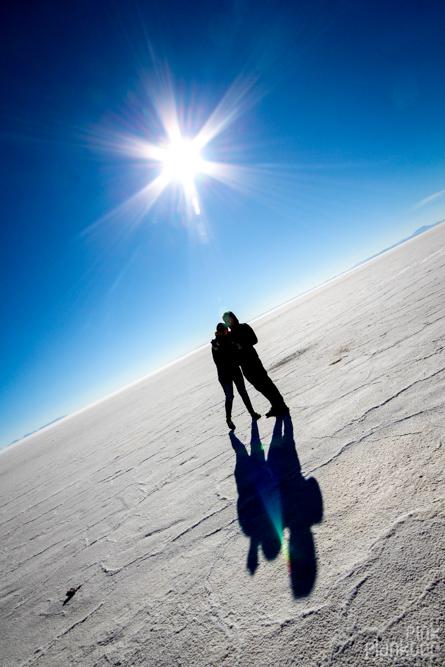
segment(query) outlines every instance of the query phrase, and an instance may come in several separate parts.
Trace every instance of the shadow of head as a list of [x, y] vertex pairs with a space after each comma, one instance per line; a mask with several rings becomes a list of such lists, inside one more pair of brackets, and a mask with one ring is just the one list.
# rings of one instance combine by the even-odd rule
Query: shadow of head
[[239, 522], [243, 532], [251, 539], [247, 560], [247, 568], [253, 576], [258, 566], [258, 555], [260, 548], [266, 560], [274, 560], [282, 550], [288, 567], [292, 590], [295, 597], [307, 596], [312, 589], [316, 578], [317, 560], [311, 526], [321, 521], [323, 514], [322, 496], [317, 481], [313, 478], [305, 479], [301, 473], [301, 468], [295, 445], [291, 417], [276, 420], [267, 458], [259, 436], [257, 423], [253, 422], [249, 454], [246, 447], [232, 432], [230, 436], [236, 455], [235, 477], [238, 494], [237, 506]]

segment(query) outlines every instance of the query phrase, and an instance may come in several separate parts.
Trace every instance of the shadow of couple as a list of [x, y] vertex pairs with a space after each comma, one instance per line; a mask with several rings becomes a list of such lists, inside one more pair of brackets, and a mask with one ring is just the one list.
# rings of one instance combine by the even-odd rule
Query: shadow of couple
[[[317, 481], [313, 478], [305, 479], [302, 474], [293, 436], [293, 425], [289, 415], [276, 421], [267, 458], [259, 436], [257, 423], [253, 421], [249, 454], [244, 444], [230, 431], [230, 437], [236, 456], [235, 477], [238, 493], [237, 505], [239, 522], [243, 531], [250, 539], [250, 546], [247, 558], [247, 568], [253, 576], [258, 566], [258, 551], [260, 546], [267, 561], [275, 559], [282, 549], [289, 571], [292, 591], [295, 597], [307, 596], [313, 588], [316, 576], [316, 553], [310, 526], [321, 521], [323, 514], [322, 496]], [[288, 543], [283, 533], [286, 528], [289, 535]]]

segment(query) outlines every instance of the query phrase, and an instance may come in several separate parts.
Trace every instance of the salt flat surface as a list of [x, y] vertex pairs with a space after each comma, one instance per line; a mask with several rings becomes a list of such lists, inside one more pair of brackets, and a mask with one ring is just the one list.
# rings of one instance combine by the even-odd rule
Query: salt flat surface
[[[273, 665], [441, 665], [445, 663], [444, 575], [445, 231], [444, 223], [254, 322], [260, 355], [291, 409], [291, 418], [283, 423], [262, 418], [254, 430], [238, 396], [234, 405], [235, 436], [229, 437], [224, 418], [223, 394], [216, 377], [209, 346], [116, 395], [1, 452], [1, 667], [24, 665], [266, 666]], [[264, 414], [269, 404], [251, 387], [253, 405]], [[79, 585], [77, 593], [64, 605], [66, 590]]]

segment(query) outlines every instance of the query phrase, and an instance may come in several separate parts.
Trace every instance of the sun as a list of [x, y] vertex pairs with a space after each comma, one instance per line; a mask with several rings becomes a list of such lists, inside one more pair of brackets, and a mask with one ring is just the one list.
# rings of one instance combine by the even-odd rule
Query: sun
[[[211, 145], [216, 138], [226, 132], [235, 121], [253, 105], [256, 96], [250, 92], [257, 79], [240, 76], [235, 79], [219, 102], [205, 118], [201, 111], [206, 108], [205, 99], [201, 104], [185, 105], [176, 88], [169, 67], [165, 66], [153, 75], [141, 79], [142, 91], [139, 97], [136, 93], [125, 122], [135, 122], [132, 132], [105, 132], [95, 140], [107, 149], [122, 154], [141, 165], [147, 165], [149, 180], [108, 215], [118, 215], [132, 221], [132, 225], [140, 224], [166, 190], [171, 189], [171, 215], [184, 214], [183, 219], [191, 226], [196, 223], [196, 228], [205, 224], [205, 217], [201, 203], [201, 191], [209, 193], [211, 189], [210, 181], [217, 181], [231, 188], [248, 191], [259, 169], [249, 165], [225, 162], [229, 154], [240, 152], [240, 147], [227, 134], [226, 141]], [[137, 106], [133, 106], [133, 101], [137, 101]]]
[[183, 137], [178, 135], [175, 139], [171, 140], [163, 156], [163, 175], [170, 181], [177, 181], [181, 183], [186, 191], [191, 191], [195, 179], [202, 169], [203, 163], [199, 150], [192, 140]]

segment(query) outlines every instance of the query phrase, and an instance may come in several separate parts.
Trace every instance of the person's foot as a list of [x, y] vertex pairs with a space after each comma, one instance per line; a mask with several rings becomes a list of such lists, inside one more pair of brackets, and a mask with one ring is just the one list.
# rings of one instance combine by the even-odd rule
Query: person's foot
[[251, 414], [252, 421], [256, 421], [261, 418], [261, 415], [259, 413], [253, 412]]
[[228, 418], [227, 419], [227, 424], [230, 430], [234, 430], [236, 427], [232, 420]]
[[266, 417], [276, 417], [280, 418], [285, 416], [285, 415], [289, 414], [289, 408], [285, 405], [284, 405], [277, 408], [277, 407], [272, 406], [268, 412], [266, 413]]

